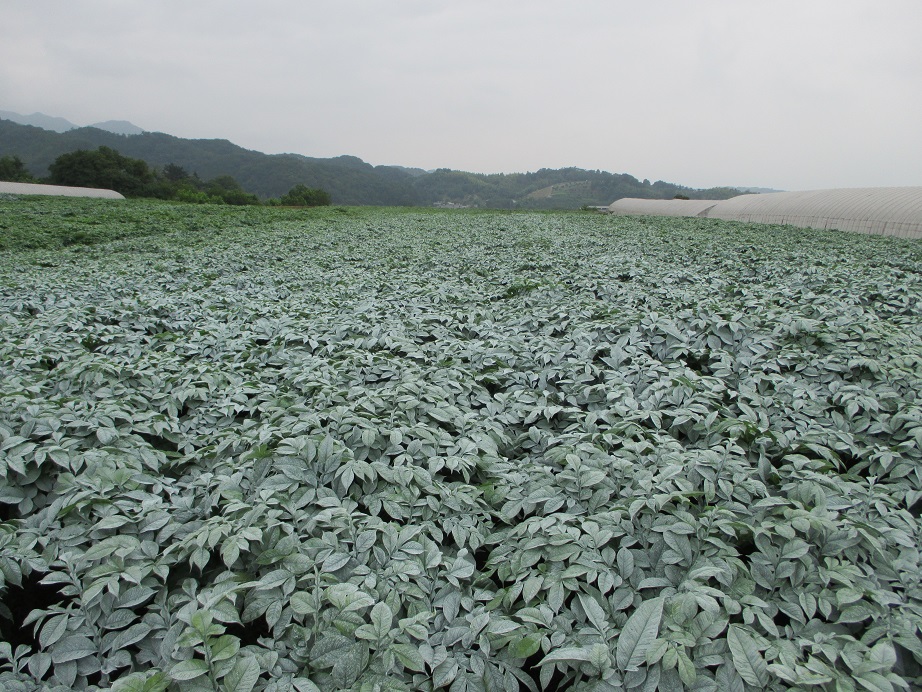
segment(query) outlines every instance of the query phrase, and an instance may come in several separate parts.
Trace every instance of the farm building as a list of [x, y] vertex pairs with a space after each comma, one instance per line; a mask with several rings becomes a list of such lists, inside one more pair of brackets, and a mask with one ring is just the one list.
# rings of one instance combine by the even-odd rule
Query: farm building
[[616, 214], [678, 216], [692, 216], [748, 222], [786, 224], [807, 228], [830, 229], [922, 239], [922, 187], [889, 187], [885, 188], [851, 188], [741, 195], [727, 200], [672, 200], [620, 199], [608, 207], [609, 212]]
[[0, 194], [29, 195], [84, 197], [115, 199], [125, 199], [123, 195], [112, 190], [103, 189], [22, 183], [0, 181]]

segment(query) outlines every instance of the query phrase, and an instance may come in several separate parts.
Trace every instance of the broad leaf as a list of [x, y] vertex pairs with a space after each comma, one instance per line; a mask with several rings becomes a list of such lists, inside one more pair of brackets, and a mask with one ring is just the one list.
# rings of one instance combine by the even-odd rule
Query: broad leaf
[[259, 680], [260, 672], [260, 667], [255, 658], [251, 656], [243, 655], [238, 657], [229, 673], [222, 679], [222, 683], [228, 692], [250, 692]]
[[662, 616], [664, 600], [661, 596], [653, 599], [643, 601], [628, 619], [617, 640], [616, 653], [616, 660], [618, 668], [624, 671], [636, 670], [644, 661], [648, 651], [657, 637]]
[[727, 632], [727, 641], [736, 670], [747, 684], [759, 687], [767, 686], [769, 679], [769, 673], [765, 662], [761, 655], [755, 642], [747, 632], [737, 625], [731, 625]]

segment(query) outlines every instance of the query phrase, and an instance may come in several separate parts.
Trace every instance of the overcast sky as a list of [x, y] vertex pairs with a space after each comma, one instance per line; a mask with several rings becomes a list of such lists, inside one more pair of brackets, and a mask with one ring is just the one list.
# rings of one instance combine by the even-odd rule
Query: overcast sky
[[108, 119], [126, 119], [143, 128], [191, 138], [224, 138], [251, 149], [328, 157], [351, 153], [373, 164], [452, 168], [487, 173], [578, 166], [695, 186], [744, 185], [794, 190], [838, 186], [922, 185], [922, 0], [477, 0], [263, 0], [259, 3], [222, 0], [3, 0], [0, 27], [0, 110], [61, 116], [81, 125]]

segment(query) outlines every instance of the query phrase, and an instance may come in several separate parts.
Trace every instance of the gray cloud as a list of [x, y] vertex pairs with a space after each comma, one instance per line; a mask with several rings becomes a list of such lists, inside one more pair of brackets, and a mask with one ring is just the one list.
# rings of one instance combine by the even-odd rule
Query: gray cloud
[[79, 123], [126, 118], [143, 127], [188, 137], [222, 137], [253, 149], [323, 156], [351, 153], [371, 162], [498, 172], [573, 165], [695, 185], [750, 184], [795, 189], [835, 186], [922, 184], [922, 129], [915, 123], [922, 108], [922, 5], [916, 0], [865, 1], [757, 2], [663, 0], [647, 4], [591, 0], [569, 3], [544, 0], [413, 0], [265, 1], [256, 6], [206, 0], [152, 2], [35, 0], [5, 5], [0, 34], [0, 109], [60, 115]]

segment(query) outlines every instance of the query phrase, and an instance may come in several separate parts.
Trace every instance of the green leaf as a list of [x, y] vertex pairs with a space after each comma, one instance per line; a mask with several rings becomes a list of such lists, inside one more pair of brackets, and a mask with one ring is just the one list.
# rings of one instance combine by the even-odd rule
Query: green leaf
[[339, 654], [331, 672], [332, 678], [339, 688], [348, 688], [357, 680], [368, 660], [368, 649], [363, 643], [359, 642], [353, 644]]
[[351, 560], [351, 556], [347, 553], [341, 553], [333, 552], [322, 562], [322, 568], [324, 572], [336, 572], [347, 564]]
[[456, 677], [459, 671], [459, 666], [452, 658], [448, 658], [433, 669], [432, 682], [435, 687], [445, 687], [452, 683]]
[[143, 622], [139, 622], [122, 631], [112, 640], [111, 649], [117, 651], [140, 641], [146, 637], [152, 630], [151, 626]]
[[892, 642], [885, 640], [881, 640], [872, 647], [869, 653], [870, 659], [880, 666], [881, 670], [888, 670], [895, 666], [898, 660], [895, 648]]
[[43, 678], [52, 664], [51, 655], [46, 653], [38, 653], [29, 657], [28, 664], [29, 672], [36, 678]]
[[648, 651], [657, 637], [662, 616], [664, 601], [663, 596], [643, 601], [633, 614], [629, 617], [617, 639], [616, 656], [616, 662], [619, 669], [623, 671], [629, 671], [636, 670], [645, 660]]
[[296, 614], [303, 615], [310, 613], [314, 611], [314, 598], [310, 593], [303, 591], [297, 591], [291, 595], [289, 603], [292, 609]]
[[341, 610], [348, 611], [352, 611], [359, 610], [374, 605], [375, 601], [372, 597], [358, 589], [355, 585], [348, 583], [332, 585], [325, 590], [325, 594], [329, 602]]
[[810, 549], [810, 545], [803, 541], [798, 539], [795, 539], [788, 542], [785, 546], [782, 552], [782, 558], [787, 559], [797, 559], [806, 555], [807, 555]]
[[657, 638], [651, 645], [646, 654], [645, 661], [648, 666], [655, 664], [663, 657], [669, 648], [669, 641], [664, 639]]
[[685, 685], [691, 687], [695, 682], [697, 676], [695, 667], [693, 663], [685, 653], [680, 651], [678, 654], [678, 671], [680, 678]]
[[124, 676], [114, 681], [110, 689], [114, 692], [144, 692], [146, 680], [143, 673], [134, 673]]
[[530, 635], [513, 641], [508, 647], [510, 654], [515, 658], [527, 658], [533, 655], [539, 650], [541, 643], [541, 637], [534, 635]]
[[131, 521], [131, 518], [121, 515], [111, 515], [104, 518], [98, 522], [95, 528], [98, 530], [106, 530], [118, 528]]
[[538, 665], [544, 665], [550, 663], [567, 662], [571, 663], [576, 662], [589, 662], [592, 657], [592, 651], [590, 648], [574, 647], [563, 647], [552, 651], [543, 658]]
[[213, 621], [213, 617], [211, 613], [205, 610], [196, 610], [190, 618], [190, 626], [196, 630], [200, 634], [204, 636], [208, 634]]
[[403, 618], [398, 622], [400, 630], [412, 637], [419, 640], [427, 640], [429, 635], [427, 624], [430, 615], [423, 613], [412, 618]]
[[539, 576], [530, 576], [524, 583], [522, 591], [522, 598], [527, 603], [533, 600], [541, 589], [543, 582], [543, 577]]
[[845, 606], [860, 600], [863, 598], [863, 592], [849, 588], [843, 588], [836, 591], [836, 602], [839, 607]]
[[356, 628], [353, 634], [357, 638], [373, 642], [380, 641], [380, 637], [373, 626], [368, 624], [364, 624]]
[[466, 559], [467, 551], [462, 549], [449, 570], [446, 576], [451, 583], [457, 586], [459, 580], [466, 579], [472, 576], [474, 572], [475, 566], [473, 562]]
[[232, 567], [240, 555], [240, 547], [237, 542], [236, 538], [232, 536], [225, 540], [222, 545], [220, 552], [222, 560], [227, 567]]
[[292, 685], [297, 692], [321, 692], [319, 687], [309, 679], [300, 677], [292, 678]]
[[212, 660], [216, 662], [230, 658], [236, 655], [240, 648], [240, 639], [231, 635], [223, 635], [209, 642], [209, 646], [211, 650]]
[[845, 608], [836, 620], [840, 623], [858, 623], [868, 619], [872, 619], [878, 614], [878, 610], [864, 603], [859, 603]]
[[170, 680], [162, 671], [156, 671], [152, 673], [133, 673], [129, 675], [118, 678], [112, 685], [111, 690], [114, 692], [164, 692], [170, 687]]
[[98, 651], [94, 642], [84, 635], [78, 634], [73, 634], [62, 638], [54, 645], [51, 654], [52, 661], [55, 665], [71, 661], [75, 661], [94, 654]]
[[609, 670], [611, 661], [610, 652], [608, 646], [602, 643], [598, 643], [591, 646], [590, 653], [589, 663], [594, 666], [597, 670], [602, 671]]
[[418, 648], [410, 644], [402, 643], [394, 643], [390, 648], [404, 667], [416, 672], [425, 672], [425, 662]]
[[769, 672], [754, 640], [743, 628], [737, 625], [730, 625], [728, 629], [727, 640], [734, 666], [739, 674], [747, 684], [759, 687], [765, 687], [769, 680]]
[[107, 445], [114, 441], [118, 438], [118, 433], [116, 430], [109, 428], [100, 428], [96, 430], [96, 435], [101, 444]]
[[740, 676], [734, 667], [729, 661], [718, 668], [714, 678], [720, 692], [745, 692], [745, 682]]
[[855, 680], [862, 687], [873, 692], [894, 692], [894, 688], [892, 683], [887, 678], [880, 674], [872, 671], [868, 671], [858, 674]]
[[251, 656], [239, 656], [235, 662], [233, 668], [223, 677], [222, 682], [227, 692], [251, 692], [258, 680], [261, 672], [259, 664], [255, 658]]
[[173, 666], [169, 673], [171, 678], [176, 681], [183, 681], [192, 680], [208, 673], [208, 667], [205, 661], [197, 659], [190, 659], [178, 663]]
[[336, 663], [344, 650], [351, 646], [353, 640], [337, 632], [328, 630], [327, 633], [323, 634], [314, 645], [311, 650], [311, 664], [315, 667], [321, 669], [331, 667]]
[[69, 619], [68, 614], [62, 614], [53, 617], [46, 621], [42, 628], [39, 638], [39, 643], [42, 649], [46, 649], [59, 640], [66, 632]]
[[376, 633], [378, 640], [382, 640], [389, 634], [393, 619], [393, 614], [389, 606], [383, 602], [379, 602], [371, 609], [371, 621]]
[[355, 548], [357, 552], [362, 553], [370, 550], [377, 540], [377, 532], [372, 530], [362, 532], [358, 535], [355, 541]]
[[152, 597], [155, 593], [153, 588], [142, 586], [135, 586], [121, 592], [117, 602], [117, 608], [132, 608], [143, 603]]
[[632, 551], [626, 547], [622, 547], [618, 550], [617, 557], [618, 572], [623, 579], [629, 579], [634, 570], [634, 560]]
[[604, 634], [609, 628], [608, 618], [604, 610], [592, 596], [579, 592], [578, 598], [589, 620], [598, 631]]

